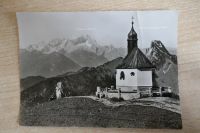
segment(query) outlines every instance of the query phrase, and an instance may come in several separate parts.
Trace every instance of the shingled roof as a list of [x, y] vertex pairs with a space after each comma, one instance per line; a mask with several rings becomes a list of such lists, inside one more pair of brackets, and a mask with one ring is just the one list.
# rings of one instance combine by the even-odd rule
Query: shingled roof
[[150, 68], [154, 68], [154, 67], [147, 57], [145, 56], [139, 48], [136, 48], [132, 50], [132, 52], [125, 57], [121, 65], [118, 66], [117, 69], [143, 69]]

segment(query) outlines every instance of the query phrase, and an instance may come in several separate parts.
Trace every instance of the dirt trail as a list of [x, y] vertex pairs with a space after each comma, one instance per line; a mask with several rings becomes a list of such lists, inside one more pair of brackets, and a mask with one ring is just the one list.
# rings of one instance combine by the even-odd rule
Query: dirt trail
[[151, 97], [139, 99], [135, 99], [126, 101], [118, 102], [113, 102], [108, 99], [104, 98], [101, 98], [101, 99], [94, 96], [74, 96], [72, 97], [65, 97], [68, 98], [80, 97], [89, 98], [102, 103], [107, 106], [113, 106], [115, 107], [124, 105], [126, 106], [135, 105], [146, 106], [150, 106], [159, 108], [167, 110], [181, 114], [179, 113], [181, 113], [180, 102], [177, 100], [172, 98], [164, 97]]

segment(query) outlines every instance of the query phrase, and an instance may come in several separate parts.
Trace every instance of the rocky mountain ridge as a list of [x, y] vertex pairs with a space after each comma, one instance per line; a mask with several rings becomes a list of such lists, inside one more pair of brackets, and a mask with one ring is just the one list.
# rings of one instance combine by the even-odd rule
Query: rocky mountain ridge
[[[75, 57], [72, 55], [82, 55], [81, 51], [82, 51], [93, 54], [94, 55], [98, 57], [99, 56], [101, 56], [107, 59], [106, 61], [112, 60], [118, 57], [124, 57], [126, 53], [126, 48], [119, 48], [115, 47], [112, 45], [101, 45], [94, 39], [88, 35], [84, 35], [73, 39], [64, 39], [66, 38], [59, 39], [59, 38], [51, 40], [48, 43], [42, 42], [35, 44], [30, 45], [25, 49], [31, 52], [32, 51], [39, 51], [46, 54], [49, 54], [53, 52], [57, 52], [62, 54], [68, 57]], [[77, 52], [80, 51], [80, 53]], [[74, 60], [75, 62], [77, 61], [75, 60]], [[103, 63], [105, 63], [104, 61]], [[97, 64], [96, 66], [98, 66]], [[83, 67], [85, 67], [84, 65]], [[76, 54], [77, 53], [79, 54]]]

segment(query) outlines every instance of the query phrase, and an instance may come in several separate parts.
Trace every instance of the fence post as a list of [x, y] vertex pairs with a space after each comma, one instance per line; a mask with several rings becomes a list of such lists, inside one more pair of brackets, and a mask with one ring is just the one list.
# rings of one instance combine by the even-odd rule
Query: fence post
[[162, 91], [160, 86], [159, 89], [160, 95], [162, 98]]
[[118, 99], [122, 98], [121, 97], [121, 88], [119, 88], [118, 91]]
[[107, 99], [108, 95], [108, 87], [104, 88], [106, 89], [105, 92], [105, 96]]
[[149, 96], [153, 95], [150, 93], [152, 92], [151, 89], [153, 88], [149, 87]]

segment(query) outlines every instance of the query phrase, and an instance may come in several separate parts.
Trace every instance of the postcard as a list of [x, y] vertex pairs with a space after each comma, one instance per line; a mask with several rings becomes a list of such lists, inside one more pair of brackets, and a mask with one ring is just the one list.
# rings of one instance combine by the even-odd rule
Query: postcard
[[177, 46], [177, 31], [178, 15], [176, 11], [113, 11], [79, 12], [18, 12], [17, 17], [20, 46], [19, 44], [20, 80], [20, 117], [19, 124], [25, 126], [55, 126], [78, 127], [84, 127], [149, 128], [169, 128], [178, 129], [182, 128], [181, 112], [180, 103], [178, 81]]

